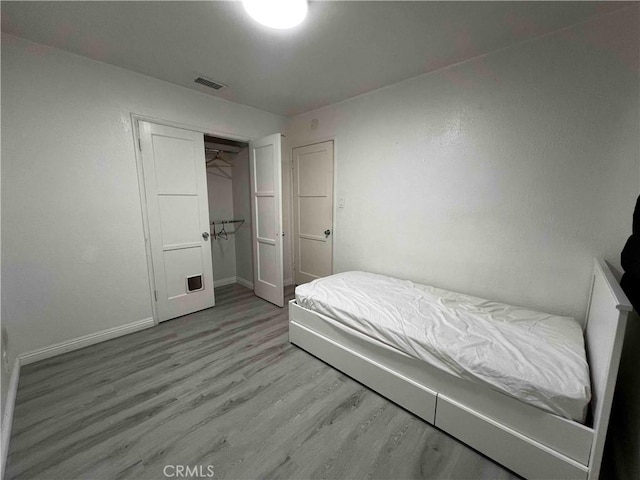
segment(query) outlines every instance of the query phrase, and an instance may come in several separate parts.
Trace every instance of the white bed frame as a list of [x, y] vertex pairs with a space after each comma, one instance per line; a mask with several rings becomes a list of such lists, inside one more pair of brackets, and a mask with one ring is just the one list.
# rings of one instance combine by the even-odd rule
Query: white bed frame
[[609, 267], [602, 259], [595, 259], [585, 330], [585, 337], [592, 384], [591, 412], [587, 426], [541, 410], [477, 383], [455, 377], [369, 337], [363, 335], [325, 316], [302, 307], [292, 300], [289, 305], [289, 341], [317, 357], [522, 476], [533, 479], [597, 479], [599, 475], [628, 313], [632, 308]]

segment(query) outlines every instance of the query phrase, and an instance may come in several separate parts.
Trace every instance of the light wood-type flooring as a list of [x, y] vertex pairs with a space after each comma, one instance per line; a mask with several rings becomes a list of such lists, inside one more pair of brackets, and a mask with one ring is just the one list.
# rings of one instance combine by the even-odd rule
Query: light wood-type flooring
[[[23, 367], [21, 372], [6, 475], [6, 479], [154, 479], [177, 478], [249, 479], [366, 479], [516, 479], [510, 472], [288, 342], [288, 312], [255, 297], [251, 291], [237, 284], [216, 289], [216, 306], [149, 329]], [[287, 290], [290, 299], [294, 290]]]

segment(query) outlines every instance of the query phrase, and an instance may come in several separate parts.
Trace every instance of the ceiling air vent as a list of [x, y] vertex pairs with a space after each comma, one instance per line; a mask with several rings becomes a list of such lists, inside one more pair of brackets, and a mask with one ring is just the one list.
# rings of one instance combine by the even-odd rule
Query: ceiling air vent
[[203, 77], [199, 77], [194, 80], [194, 82], [216, 90], [219, 90], [226, 86], [225, 85]]

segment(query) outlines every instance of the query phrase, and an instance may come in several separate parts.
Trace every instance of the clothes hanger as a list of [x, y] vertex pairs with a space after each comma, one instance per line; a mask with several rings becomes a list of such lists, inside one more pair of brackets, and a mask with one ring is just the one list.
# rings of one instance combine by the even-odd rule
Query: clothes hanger
[[229, 239], [228, 238], [228, 235], [226, 231], [224, 223], [222, 224], [222, 228], [218, 234], [219, 237], [224, 239], [225, 240]]

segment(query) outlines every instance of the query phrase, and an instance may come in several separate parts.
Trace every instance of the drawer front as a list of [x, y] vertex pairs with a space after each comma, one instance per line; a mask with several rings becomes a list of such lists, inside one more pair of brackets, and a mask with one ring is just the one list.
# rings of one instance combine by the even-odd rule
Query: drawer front
[[588, 472], [587, 467], [544, 446], [488, 418], [483, 416], [444, 396], [439, 394], [437, 401], [435, 425], [458, 439], [517, 473], [529, 479], [586, 479]]
[[289, 335], [290, 341], [339, 370], [422, 418], [433, 425], [435, 419], [436, 397], [435, 392], [415, 382], [363, 355], [331, 340], [304, 326], [291, 322], [289, 327]]

